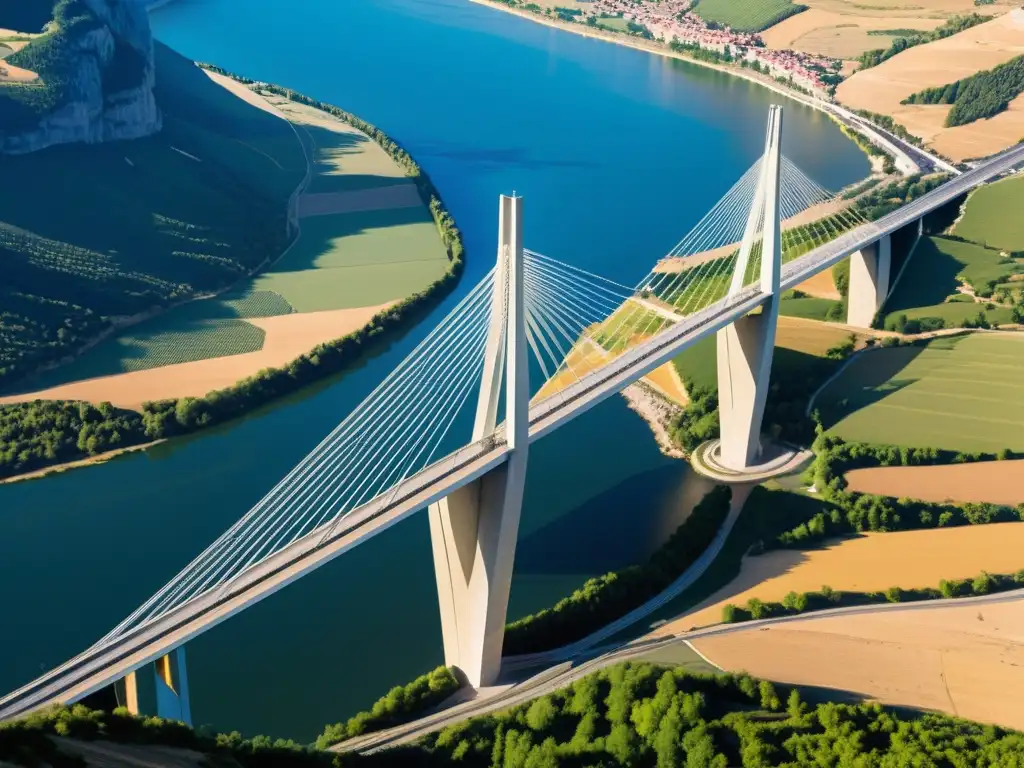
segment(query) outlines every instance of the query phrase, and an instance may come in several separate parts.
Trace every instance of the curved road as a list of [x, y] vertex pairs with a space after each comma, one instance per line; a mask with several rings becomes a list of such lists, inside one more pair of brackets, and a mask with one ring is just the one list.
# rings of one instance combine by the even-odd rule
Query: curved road
[[702, 638], [837, 615], [845, 616], [871, 614], [892, 611], [930, 611], [951, 606], [996, 604], [1024, 600], [1024, 588], [998, 594], [975, 597], [933, 600], [913, 603], [894, 603], [848, 607], [809, 612], [804, 614], [715, 626], [661, 639], [644, 638], [622, 647], [602, 652], [598, 648], [589, 659], [583, 656], [544, 671], [531, 678], [489, 697], [463, 703], [413, 722], [384, 731], [350, 740], [330, 748], [335, 751], [370, 753], [412, 742], [428, 734], [476, 716], [507, 709], [560, 689], [593, 672], [612, 665], [637, 658], [656, 650]]

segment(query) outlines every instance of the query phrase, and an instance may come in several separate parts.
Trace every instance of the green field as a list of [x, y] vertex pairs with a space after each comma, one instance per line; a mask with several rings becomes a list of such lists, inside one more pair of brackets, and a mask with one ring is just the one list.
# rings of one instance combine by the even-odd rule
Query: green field
[[0, 388], [39, 366], [72, 353], [117, 317], [130, 316], [230, 285], [282, 250], [286, 241], [286, 200], [305, 173], [304, 154], [289, 124], [234, 97], [177, 54], [157, 43], [157, 99], [166, 123], [161, 133], [135, 141], [88, 145], [64, 145], [24, 155], [5, 157], [3, 175], [18, 182], [0, 186], [0, 317]]
[[954, 230], [957, 235], [972, 241], [1007, 251], [1024, 251], [1024, 174], [1019, 174], [1014, 177], [980, 188], [971, 196], [963, 217]]
[[985, 304], [964, 302], [958, 298], [957, 287], [965, 281], [980, 293], [989, 291], [1004, 283], [1009, 276], [1024, 270], [1021, 260], [1003, 258], [999, 252], [978, 245], [940, 237], [929, 237], [920, 242], [910, 265], [886, 303], [885, 328], [892, 328], [899, 317], [904, 314], [909, 319], [919, 319], [927, 317], [942, 318], [948, 327], [955, 327], [983, 312], [990, 324], [1011, 323], [1010, 309], [1000, 306], [987, 309]]
[[253, 291], [275, 291], [299, 312], [305, 312], [376, 305], [402, 298], [425, 288], [444, 274], [448, 267], [447, 255], [431, 216], [425, 207], [416, 207], [344, 214], [307, 218], [303, 220], [301, 237], [289, 253], [270, 270], [253, 281]]
[[815, 404], [829, 430], [848, 440], [964, 451], [1024, 450], [1024, 338], [1007, 334], [975, 334], [953, 338], [940, 338], [922, 346], [884, 348], [861, 355], [822, 392]]
[[715, 0], [699, 0], [693, 11], [706, 21], [727, 25], [737, 31], [758, 32], [776, 24], [789, 16], [806, 10], [807, 6], [793, 3], [787, 0]]
[[[828, 315], [839, 302], [834, 300], [812, 297], [795, 298], [791, 297], [783, 297], [780, 303], [780, 315], [824, 321], [828, 319]], [[842, 319], [845, 320], [845, 312]]]

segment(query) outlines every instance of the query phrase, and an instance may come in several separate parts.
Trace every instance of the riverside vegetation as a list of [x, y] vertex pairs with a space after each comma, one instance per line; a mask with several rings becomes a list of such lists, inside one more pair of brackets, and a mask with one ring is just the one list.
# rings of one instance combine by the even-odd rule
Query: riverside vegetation
[[729, 513], [732, 493], [728, 486], [718, 486], [708, 493], [665, 543], [654, 552], [646, 562], [590, 579], [580, 588], [550, 608], [509, 623], [506, 628], [503, 653], [510, 655], [538, 652], [555, 648], [580, 639], [612, 622], [661, 592], [686, 571], [711, 544]]
[[[121, 446], [184, 434], [234, 418], [327, 376], [339, 373], [365, 356], [379, 350], [426, 313], [453, 288], [462, 271], [464, 255], [461, 234], [429, 178], [403, 148], [374, 126], [343, 110], [274, 85], [260, 84], [261, 89], [329, 113], [370, 136], [413, 180], [423, 200], [427, 203], [449, 257], [446, 273], [431, 285], [376, 315], [363, 327], [343, 337], [320, 345], [281, 368], [268, 368], [225, 389], [213, 391], [204, 396], [144, 403], [139, 423], [121, 411], [117, 418], [131, 422], [131, 428], [120, 422], [100, 431], [112, 437], [115, 429]], [[32, 411], [21, 406], [0, 406], [0, 419], [6, 426], [0, 437], [0, 456], [12, 452], [13, 459], [0, 463], [0, 477], [93, 454], [85, 450], [75, 453], [68, 447], [78, 443], [81, 427], [72, 421], [61, 420], [53, 426], [60, 432], [46, 439], [66, 447], [59, 452], [34, 447], [22, 460], [22, 435], [29, 426], [16, 427], [21, 419], [34, 418]], [[233, 75], [210, 65], [202, 66], [251, 86], [253, 81]], [[282, 219], [284, 210], [267, 214], [273, 219]], [[58, 406], [73, 410], [79, 407], [73, 403]], [[0, 323], [0, 334], [4, 333], [4, 324]]]
[[487, 768], [552, 768], [575, 766], [647, 766], [659, 768], [759, 768], [788, 765], [933, 766], [940, 768], [969, 765], [1013, 765], [1024, 749], [1024, 733], [931, 713], [917, 714], [889, 709], [875, 703], [806, 702], [798, 690], [741, 674], [704, 675], [643, 662], [602, 669], [557, 691], [496, 714], [477, 717], [425, 736], [413, 744], [366, 756], [316, 752], [290, 741], [196, 732], [180, 724], [156, 718], [134, 718], [121, 709], [110, 715], [78, 707], [37, 714], [24, 721], [0, 725], [0, 758], [31, 766], [79, 766], [84, 763], [62, 751], [67, 745], [52, 736], [133, 744], [163, 744], [200, 752], [211, 765], [235, 764], [250, 768], [292, 765], [327, 766], [465, 766]]
[[918, 766], [1014, 765], [1024, 749], [1024, 734], [933, 713], [918, 714], [874, 704], [806, 703], [798, 690], [740, 674], [702, 674], [645, 662], [618, 664], [591, 674], [562, 689], [498, 713], [476, 717], [424, 737], [413, 744], [369, 755], [320, 753], [290, 742], [259, 737], [244, 741], [237, 733], [214, 735], [193, 731], [181, 724], [154, 718], [134, 718], [121, 709], [109, 715], [79, 706], [36, 714], [24, 721], [0, 725], [0, 760], [14, 760], [24, 765], [80, 766], [83, 762], [61, 751], [65, 744], [51, 737], [59, 736], [116, 743], [177, 746], [200, 752], [210, 765], [235, 764], [251, 768], [291, 765], [328, 766], [444, 766], [456, 764], [476, 768], [568, 768], [572, 766], [676, 768], [713, 768], [800, 765]]

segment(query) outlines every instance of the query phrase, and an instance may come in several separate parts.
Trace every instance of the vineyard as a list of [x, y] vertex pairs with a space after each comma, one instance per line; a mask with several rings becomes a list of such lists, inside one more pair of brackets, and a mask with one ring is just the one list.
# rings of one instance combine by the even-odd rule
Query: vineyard
[[[235, 283], [278, 255], [287, 244], [286, 201], [304, 174], [304, 155], [289, 124], [235, 97], [177, 54], [157, 45], [158, 101], [166, 121], [162, 133], [136, 141], [91, 145], [68, 145], [3, 159], [5, 177], [18, 182], [0, 184], [0, 271], [4, 276], [0, 302], [0, 388], [5, 390], [34, 369], [65, 359], [116, 320], [180, 303], [198, 294], [213, 292]], [[292, 311], [282, 297], [260, 292], [201, 308], [197, 317], [212, 311], [212, 319], [275, 315]], [[251, 351], [262, 343], [261, 331], [240, 322], [234, 327], [204, 326], [201, 338], [212, 348]], [[181, 360], [172, 337], [141, 350], [129, 340], [127, 366], [134, 360]]]
[[760, 32], [795, 14], [807, 10], [807, 6], [795, 4], [789, 0], [745, 0], [741, 3], [737, 0], [699, 0], [693, 11], [706, 21], [730, 27], [734, 30], [744, 32]]

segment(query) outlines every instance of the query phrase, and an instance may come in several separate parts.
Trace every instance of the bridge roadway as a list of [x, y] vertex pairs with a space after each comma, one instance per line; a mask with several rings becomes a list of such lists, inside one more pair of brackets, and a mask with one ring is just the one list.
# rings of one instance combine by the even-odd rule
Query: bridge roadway
[[[56, 702], [71, 703], [116, 681], [128, 673], [156, 659], [419, 510], [489, 472], [506, 460], [508, 453], [501, 427], [494, 435], [455, 451], [335, 522], [324, 524], [218, 589], [202, 595], [163, 616], [104, 645], [95, 646], [0, 700], [0, 720], [8, 720]], [[530, 408], [530, 442], [570, 421], [671, 359], [686, 347], [756, 309], [767, 299], [755, 285], [699, 311]], [[782, 289], [788, 289], [975, 187], [1024, 162], [1024, 145], [1019, 145], [883, 218], [862, 226], [783, 266]]]

